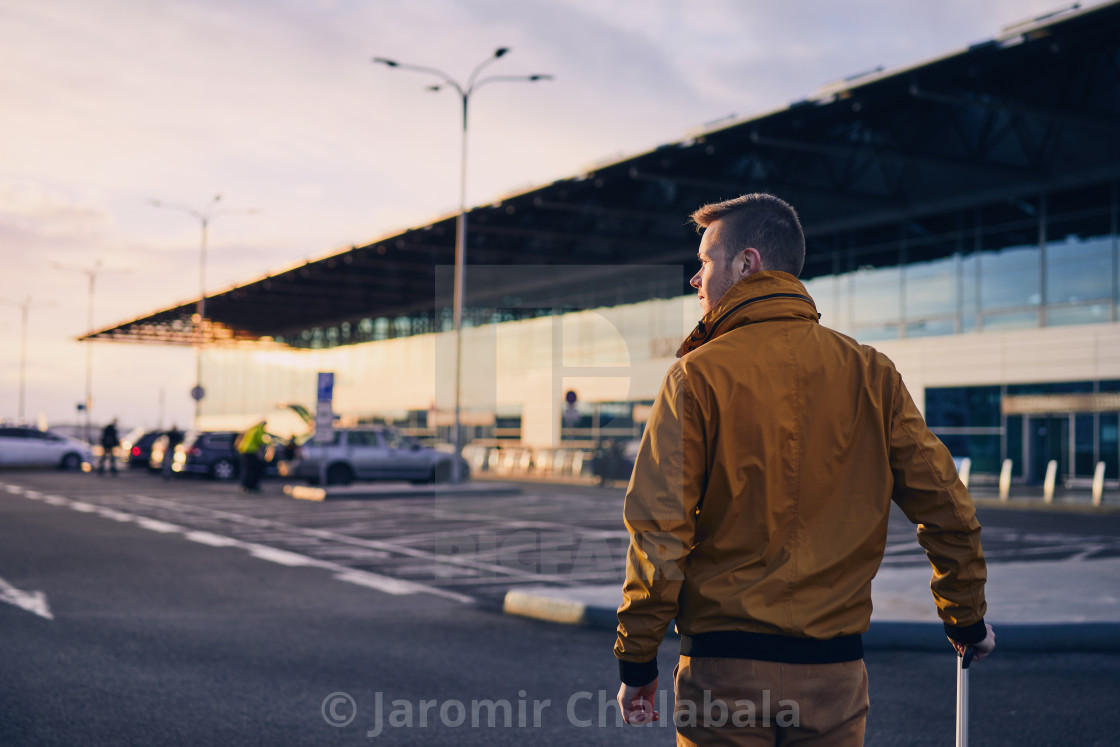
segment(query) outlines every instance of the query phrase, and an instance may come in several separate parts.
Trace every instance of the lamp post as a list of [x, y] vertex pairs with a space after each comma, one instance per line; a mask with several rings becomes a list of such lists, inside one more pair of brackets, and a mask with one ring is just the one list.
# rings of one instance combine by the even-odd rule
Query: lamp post
[[[97, 259], [91, 267], [59, 262], [51, 262], [52, 266], [58, 269], [79, 271], [88, 276], [87, 332], [92, 332], [94, 328], [94, 297], [96, 276], [102, 271], [112, 271], [129, 272], [125, 269], [116, 270], [102, 267], [101, 259]], [[92, 389], [92, 340], [86, 339], [85, 399], [84, 404], [86, 441], [92, 444], [91, 421]]]
[[197, 429], [201, 408], [201, 401], [205, 393], [202, 384], [201, 358], [205, 341], [204, 336], [205, 307], [206, 297], [205, 285], [207, 234], [209, 223], [219, 216], [237, 214], [254, 214], [260, 211], [253, 209], [219, 209], [218, 205], [222, 195], [218, 194], [200, 210], [186, 205], [171, 203], [149, 198], [148, 204], [157, 207], [175, 210], [189, 214], [199, 220], [201, 227], [200, 276], [200, 296], [194, 316], [196, 348], [196, 384], [191, 394], [195, 401], [194, 425]]
[[[13, 301], [3, 298], [0, 303], [17, 306], [21, 309], [21, 330], [18, 407], [18, 422], [25, 423], [25, 386], [26, 376], [28, 320], [30, 307], [34, 304], [31, 296], [27, 296], [23, 301]], [[47, 302], [42, 305], [53, 305], [52, 302]]]
[[[501, 47], [477, 65], [464, 86], [443, 71], [429, 67], [408, 64], [380, 57], [372, 58], [373, 63], [436, 76], [458, 93], [462, 104], [462, 124], [460, 182], [460, 207], [457, 223], [454, 274], [453, 305], [453, 326], [455, 338], [455, 407], [454, 440], [455, 458], [452, 462], [452, 483], [462, 482], [461, 464], [462, 440], [461, 417], [461, 374], [463, 301], [465, 281], [466, 226], [466, 186], [469, 101], [471, 94], [483, 85], [495, 82], [533, 82], [553, 79], [551, 75], [539, 74], [512, 76], [493, 76], [477, 79], [481, 70], [510, 51], [509, 47]], [[427, 87], [431, 91], [439, 91], [445, 87], [441, 83]]]

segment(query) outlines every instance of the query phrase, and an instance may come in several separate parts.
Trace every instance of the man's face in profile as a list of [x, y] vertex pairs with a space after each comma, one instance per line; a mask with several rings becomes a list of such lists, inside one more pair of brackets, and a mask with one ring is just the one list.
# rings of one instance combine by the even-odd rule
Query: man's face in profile
[[738, 252], [728, 261], [729, 248], [722, 242], [722, 220], [715, 220], [704, 231], [697, 256], [701, 264], [699, 271], [690, 279], [690, 285], [697, 289], [702, 313], [706, 315], [715, 307], [735, 282], [743, 276], [744, 261]]

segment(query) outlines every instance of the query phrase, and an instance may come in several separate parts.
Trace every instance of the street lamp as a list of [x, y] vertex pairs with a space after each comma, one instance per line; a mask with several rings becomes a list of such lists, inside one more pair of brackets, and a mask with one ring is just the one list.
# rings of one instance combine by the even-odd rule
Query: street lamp
[[[495, 82], [533, 82], [553, 79], [552, 75], [538, 74], [515, 76], [493, 76], [477, 79], [479, 72], [485, 67], [510, 51], [509, 47], [501, 47], [477, 65], [467, 80], [466, 85], [462, 85], [443, 71], [430, 67], [407, 64], [393, 60], [377, 57], [371, 58], [374, 63], [436, 76], [459, 94], [462, 104], [462, 128], [460, 190], [460, 207], [457, 223], [454, 276], [453, 305], [453, 323], [456, 349], [455, 364], [455, 405], [454, 446], [456, 458], [452, 462], [452, 482], [459, 483], [462, 479], [460, 458], [462, 450], [461, 415], [461, 372], [463, 300], [465, 280], [466, 227], [466, 194], [468, 115], [470, 95], [482, 85]], [[431, 91], [441, 91], [445, 85], [438, 84], [427, 87]]]
[[[95, 281], [98, 274], [104, 271], [112, 271], [129, 272], [128, 268], [119, 270], [101, 267], [101, 259], [97, 259], [92, 267], [87, 267], [75, 264], [56, 262], [51, 263], [56, 269], [73, 270], [86, 274], [89, 281], [88, 291], [87, 330], [91, 333], [94, 329], [94, 301]], [[92, 340], [86, 339], [85, 400], [84, 404], [86, 441], [92, 443], [91, 423], [92, 385]]]
[[[17, 306], [21, 308], [21, 332], [18, 412], [18, 421], [25, 424], [25, 391], [27, 348], [27, 335], [29, 310], [33, 303], [31, 296], [27, 296], [23, 301], [13, 301], [5, 299], [0, 300], [0, 303]], [[44, 302], [45, 306], [53, 305], [53, 302]]]
[[223, 215], [259, 213], [258, 209], [217, 209], [222, 196], [218, 194], [201, 210], [185, 205], [171, 203], [149, 198], [148, 204], [157, 207], [175, 210], [186, 213], [198, 219], [201, 227], [200, 278], [200, 296], [194, 317], [196, 344], [196, 385], [191, 393], [195, 403], [194, 425], [197, 429], [200, 416], [201, 400], [205, 394], [201, 379], [201, 358], [204, 341], [203, 329], [205, 318], [205, 303], [206, 299], [205, 282], [207, 238], [208, 225], [214, 219]]

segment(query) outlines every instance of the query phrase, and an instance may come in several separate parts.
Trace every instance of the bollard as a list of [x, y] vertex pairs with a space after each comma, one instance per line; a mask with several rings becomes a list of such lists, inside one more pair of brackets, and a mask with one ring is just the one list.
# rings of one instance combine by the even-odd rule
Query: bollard
[[999, 499], [1004, 502], [1008, 501], [1010, 488], [1012, 468], [1012, 459], [1005, 459], [1002, 464], [999, 480]]
[[959, 471], [959, 479], [967, 490], [969, 485], [971, 464], [971, 458], [966, 457], [961, 460]]
[[1094, 507], [1102, 506], [1105, 469], [1105, 463], [1102, 461], [1096, 464], [1092, 485], [1092, 503]]
[[572, 476], [578, 478], [582, 475], [583, 468], [583, 464], [585, 460], [585, 452], [581, 451], [576, 451], [572, 457], [571, 472]]
[[1054, 493], [1058, 464], [1056, 460], [1052, 460], [1048, 463], [1045, 478], [1043, 495], [1044, 503], [1048, 504], [1052, 503]]

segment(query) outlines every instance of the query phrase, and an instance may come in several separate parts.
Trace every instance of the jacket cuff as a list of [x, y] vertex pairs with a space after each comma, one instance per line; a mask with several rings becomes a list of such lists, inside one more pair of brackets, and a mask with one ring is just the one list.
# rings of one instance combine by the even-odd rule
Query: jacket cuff
[[985, 639], [987, 635], [986, 626], [983, 617], [979, 621], [971, 625], [962, 627], [954, 626], [944, 623], [944, 629], [946, 634], [951, 640], [968, 645], [973, 645], [979, 643]]
[[650, 661], [638, 663], [630, 662], [618, 659], [620, 679], [626, 686], [640, 687], [649, 683], [658, 677], [658, 669], [656, 657]]

